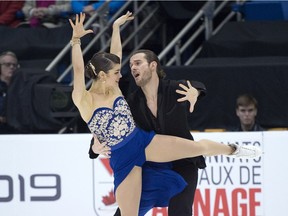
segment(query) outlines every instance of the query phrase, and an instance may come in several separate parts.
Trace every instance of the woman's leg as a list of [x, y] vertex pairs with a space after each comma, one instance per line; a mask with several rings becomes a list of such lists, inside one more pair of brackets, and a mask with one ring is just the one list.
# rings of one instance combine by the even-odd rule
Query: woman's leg
[[[201, 155], [206, 156], [227, 155], [231, 155], [236, 149], [236, 144], [233, 148], [233, 146], [220, 143], [209, 140], [202, 140], [198, 141], [198, 142], [186, 139], [173, 136], [161, 135], [155, 135], [150, 144], [146, 148], [145, 152], [147, 161], [162, 162], [172, 161], [184, 158], [199, 156]], [[250, 151], [258, 150], [253, 149]]]
[[116, 191], [116, 201], [119, 207], [121, 212], [121, 216], [137, 216], [139, 211], [140, 199], [142, 187], [142, 168], [137, 166], [135, 166], [124, 180], [121, 182]]

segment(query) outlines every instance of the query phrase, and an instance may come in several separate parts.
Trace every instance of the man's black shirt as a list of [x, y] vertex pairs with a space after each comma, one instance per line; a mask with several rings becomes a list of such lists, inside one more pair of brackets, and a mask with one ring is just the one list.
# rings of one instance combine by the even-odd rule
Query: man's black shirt
[[[141, 88], [139, 88], [129, 96], [127, 100], [129, 105], [131, 109], [132, 114], [137, 125], [141, 128], [148, 131], [153, 130], [158, 134], [171, 135], [193, 140], [189, 127], [187, 119], [188, 119], [190, 114], [189, 109], [190, 103], [186, 101], [187, 102], [177, 102], [177, 100], [183, 96], [177, 93], [176, 94], [176, 89], [181, 89], [179, 86], [180, 83], [187, 85], [187, 83], [183, 81], [167, 80], [164, 79], [159, 81], [158, 93], [157, 100], [157, 117], [154, 116], [148, 107], [145, 96]], [[202, 156], [200, 157], [179, 160], [174, 162], [174, 166], [177, 165], [183, 165], [187, 163], [194, 163], [198, 168], [202, 168], [206, 167], [204, 158]], [[206, 89], [203, 83], [195, 81], [190, 81], [193, 87], [200, 91], [200, 95], [197, 97], [199, 98], [203, 97], [206, 93]]]

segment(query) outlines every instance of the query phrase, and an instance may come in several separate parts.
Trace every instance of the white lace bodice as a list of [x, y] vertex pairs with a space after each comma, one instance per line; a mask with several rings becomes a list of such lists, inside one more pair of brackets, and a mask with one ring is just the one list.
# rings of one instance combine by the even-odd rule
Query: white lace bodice
[[123, 96], [120, 96], [115, 99], [112, 109], [107, 107], [102, 107], [98, 108], [94, 111], [93, 115], [90, 120], [87, 124], [91, 132], [95, 134], [100, 142], [107, 142], [107, 145], [113, 146], [119, 143], [125, 139], [128, 135], [132, 133], [136, 126], [130, 110], [130, 108]]

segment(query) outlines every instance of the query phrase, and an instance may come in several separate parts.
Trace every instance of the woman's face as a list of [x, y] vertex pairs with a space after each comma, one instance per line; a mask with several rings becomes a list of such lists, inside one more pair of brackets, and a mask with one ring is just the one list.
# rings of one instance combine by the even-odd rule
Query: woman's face
[[106, 85], [108, 86], [115, 87], [119, 87], [119, 82], [121, 77], [122, 77], [120, 69], [121, 69], [121, 65], [119, 64], [115, 64], [113, 68], [112, 69], [108, 71], [106, 79]]

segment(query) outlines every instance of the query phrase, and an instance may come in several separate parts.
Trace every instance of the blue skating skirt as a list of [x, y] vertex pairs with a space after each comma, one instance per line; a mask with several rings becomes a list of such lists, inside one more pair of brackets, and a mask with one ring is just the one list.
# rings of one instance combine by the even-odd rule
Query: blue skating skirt
[[171, 170], [170, 166], [166, 165], [170, 163], [156, 163], [160, 166], [143, 166], [146, 160], [145, 149], [156, 134], [153, 132], [148, 132], [138, 128], [136, 128], [123, 142], [111, 147], [111, 152], [110, 165], [114, 173], [114, 191], [116, 192], [117, 188], [120, 184], [127, 176], [135, 165], [136, 166], [142, 167], [142, 191], [140, 205], [139, 216], [143, 216], [153, 207], [167, 207], [170, 199], [174, 196], [179, 193], [185, 188], [187, 184], [183, 178], [177, 173]]

